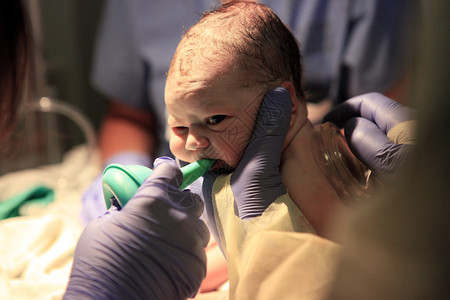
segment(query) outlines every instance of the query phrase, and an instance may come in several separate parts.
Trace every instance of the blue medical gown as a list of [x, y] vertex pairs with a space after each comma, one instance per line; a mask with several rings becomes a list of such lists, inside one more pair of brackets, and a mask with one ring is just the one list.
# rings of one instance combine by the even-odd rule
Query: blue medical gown
[[[352, 96], [373, 91], [384, 92], [402, 78], [410, 65], [413, 53], [415, 28], [418, 21], [416, 13], [417, 0], [267, 0], [263, 2], [272, 7], [279, 17], [289, 26], [300, 43], [303, 56], [304, 72], [304, 85], [310, 96], [309, 101], [314, 102], [327, 97], [338, 103]], [[172, 57], [184, 31], [196, 22], [201, 16], [202, 11], [213, 8], [220, 1], [202, 0], [109, 0], [106, 4], [97, 42], [92, 74], [92, 80], [95, 87], [106, 96], [119, 100], [134, 107], [152, 110], [157, 118], [160, 133], [164, 132], [165, 120], [164, 90], [166, 74]], [[163, 133], [159, 139], [164, 140]]]

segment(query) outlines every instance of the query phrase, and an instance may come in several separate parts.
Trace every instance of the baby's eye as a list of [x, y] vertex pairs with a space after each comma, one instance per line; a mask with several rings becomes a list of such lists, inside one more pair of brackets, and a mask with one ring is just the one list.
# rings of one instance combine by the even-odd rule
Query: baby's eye
[[224, 120], [227, 116], [225, 115], [214, 115], [209, 117], [208, 117], [206, 122], [210, 125], [214, 125], [218, 124]]
[[187, 133], [188, 131], [188, 127], [180, 126], [176, 127], [172, 127], [172, 132], [173, 130], [174, 134], [179, 135], [183, 135]]

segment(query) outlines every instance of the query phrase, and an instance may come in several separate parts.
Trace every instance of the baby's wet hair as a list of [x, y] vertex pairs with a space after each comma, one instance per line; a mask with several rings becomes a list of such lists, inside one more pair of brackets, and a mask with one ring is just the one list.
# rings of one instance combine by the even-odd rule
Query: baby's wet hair
[[[181, 42], [183, 49], [183, 62], [178, 65], [180, 74], [188, 75], [190, 67], [193, 61], [199, 58], [213, 62], [222, 59], [227, 59], [230, 63], [227, 72], [232, 72], [238, 69], [243, 70], [248, 74], [240, 84], [244, 86], [261, 86], [265, 92], [275, 88], [280, 81], [291, 81], [296, 89], [297, 97], [303, 100], [304, 96], [302, 84], [302, 62], [299, 44], [289, 29], [269, 7], [263, 4], [250, 1], [230, 1], [215, 9], [204, 13], [200, 21], [186, 32]], [[174, 61], [179, 51], [177, 50]]]

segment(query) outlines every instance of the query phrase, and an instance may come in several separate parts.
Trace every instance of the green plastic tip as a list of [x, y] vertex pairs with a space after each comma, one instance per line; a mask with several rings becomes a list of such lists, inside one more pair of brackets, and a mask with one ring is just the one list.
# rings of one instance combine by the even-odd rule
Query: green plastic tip
[[185, 189], [185, 188], [191, 184], [200, 177], [214, 165], [215, 161], [214, 159], [202, 159], [200, 160], [192, 163], [181, 168], [181, 170], [183, 174], [183, 182], [179, 188], [181, 190]]

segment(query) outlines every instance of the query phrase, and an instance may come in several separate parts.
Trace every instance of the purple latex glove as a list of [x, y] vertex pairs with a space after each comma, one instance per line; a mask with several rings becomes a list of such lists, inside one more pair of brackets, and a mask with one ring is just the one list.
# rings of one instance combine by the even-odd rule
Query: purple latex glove
[[[286, 134], [289, 127], [292, 105], [292, 101], [289, 93], [285, 88], [279, 87], [266, 94], [261, 104], [250, 141], [238, 166], [231, 176], [231, 186], [237, 207], [237, 213], [241, 219], [248, 219], [260, 216], [271, 203], [278, 197], [286, 193], [286, 190], [281, 180], [280, 167], [280, 161], [282, 149]], [[203, 186], [203, 192], [207, 209], [208, 219], [208, 223], [214, 232], [216, 229], [213, 223], [214, 218], [212, 207], [212, 186], [216, 177], [214, 173], [209, 172], [205, 178]]]
[[[379, 93], [370, 93], [352, 98], [334, 108], [333, 110], [324, 117], [324, 122], [329, 121], [333, 122], [340, 128], [344, 127], [346, 138], [350, 148], [357, 158], [369, 167], [376, 176], [382, 180], [389, 180], [395, 175], [397, 170], [405, 164], [415, 139], [413, 132], [409, 124], [414, 118], [414, 110], [399, 103]], [[394, 128], [396, 132], [398, 128], [398, 124], [402, 126], [400, 131], [395, 134], [397, 139], [399, 135], [402, 141], [396, 141], [395, 138], [388, 139]]]
[[181, 191], [178, 188], [182, 181], [182, 174], [174, 161], [168, 158], [154, 162], [156, 166], [153, 173], [140, 187], [133, 198], [119, 211], [113, 207], [105, 215], [94, 220], [85, 228], [76, 247], [72, 271], [64, 299], [185, 299], [195, 295], [206, 273], [206, 257], [204, 249], [209, 241], [209, 233], [205, 224], [199, 218], [203, 210], [203, 203], [201, 199], [187, 190]]
[[[83, 224], [86, 225], [91, 221], [99, 216], [103, 215], [106, 211], [102, 186], [102, 176], [103, 170], [92, 182], [82, 196], [82, 206], [80, 216]], [[141, 165], [151, 167], [151, 157], [135, 152], [123, 152], [113, 156], [104, 164], [103, 169], [110, 164], [116, 163], [126, 165]]]

